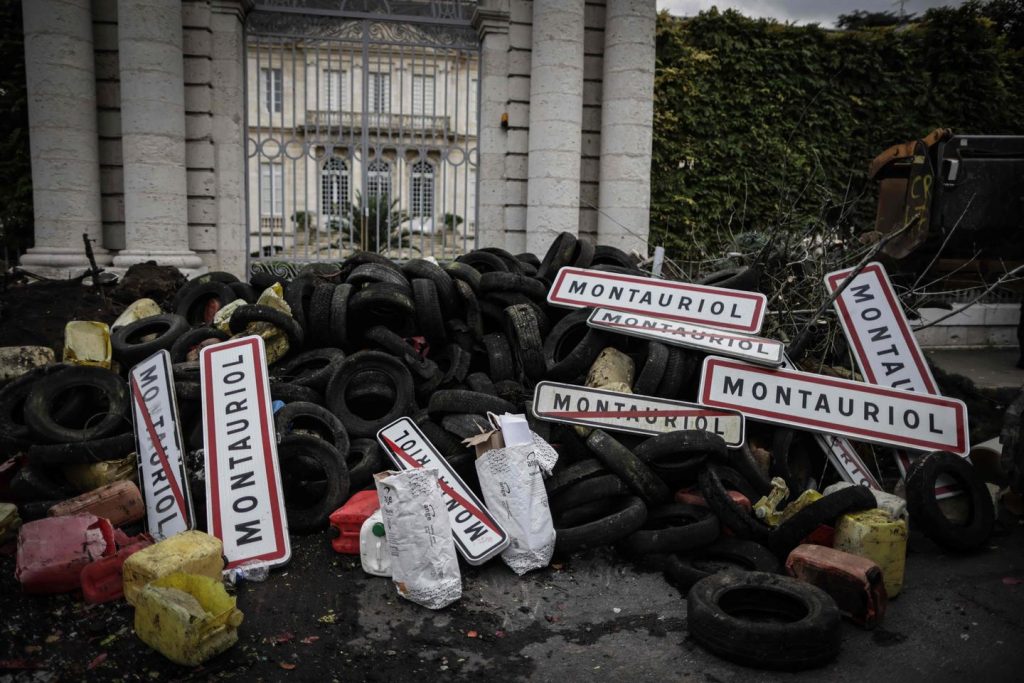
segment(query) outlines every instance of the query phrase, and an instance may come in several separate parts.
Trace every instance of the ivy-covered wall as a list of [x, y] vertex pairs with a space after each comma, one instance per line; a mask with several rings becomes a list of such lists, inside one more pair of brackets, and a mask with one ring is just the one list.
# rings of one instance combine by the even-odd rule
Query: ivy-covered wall
[[846, 235], [860, 233], [872, 226], [877, 190], [865, 180], [869, 160], [892, 144], [923, 136], [938, 126], [960, 133], [1024, 134], [1024, 4], [1019, 0], [997, 0], [991, 3], [972, 1], [958, 8], [932, 10], [909, 26], [853, 31], [832, 31], [813, 26], [799, 27], [713, 10], [685, 20], [662, 13], [658, 19], [652, 183], [651, 244], [664, 244], [677, 259], [694, 260], [719, 255], [730, 248], [731, 236], [743, 231], [769, 232], [778, 227], [802, 235], [830, 227]]

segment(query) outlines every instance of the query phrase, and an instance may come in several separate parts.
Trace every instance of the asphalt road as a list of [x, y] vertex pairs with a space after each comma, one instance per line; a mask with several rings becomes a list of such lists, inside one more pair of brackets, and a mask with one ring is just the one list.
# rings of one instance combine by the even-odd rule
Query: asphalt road
[[[1019, 681], [1024, 675], [1024, 526], [1017, 524], [994, 540], [988, 550], [968, 557], [949, 557], [924, 538], [912, 537], [904, 592], [891, 602], [882, 626], [871, 632], [843, 623], [843, 648], [839, 658], [825, 668], [798, 674], [776, 674], [733, 665], [705, 652], [687, 637], [685, 600], [656, 573], [639, 571], [609, 550], [592, 551], [520, 579], [497, 560], [480, 569], [465, 567], [463, 600], [447, 609], [435, 613], [399, 599], [388, 580], [364, 576], [354, 559], [332, 553], [324, 536], [296, 539], [293, 563], [264, 582], [240, 586], [237, 600], [245, 616], [237, 646], [196, 670], [174, 666], [140, 642], [131, 631], [132, 609], [126, 605], [86, 606], [75, 596], [34, 597], [21, 595], [13, 576], [13, 557], [0, 560], [0, 680], [194, 680], [215, 679], [257, 681], [446, 680], [631, 681], [765, 681], [778, 679], [817, 681]], [[11, 660], [41, 668], [17, 671], [10, 668]]]

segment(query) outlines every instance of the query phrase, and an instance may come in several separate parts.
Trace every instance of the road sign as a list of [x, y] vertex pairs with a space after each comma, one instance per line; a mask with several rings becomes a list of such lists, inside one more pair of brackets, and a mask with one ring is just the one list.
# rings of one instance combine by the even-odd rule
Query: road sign
[[762, 325], [766, 307], [766, 298], [764, 294], [636, 276], [563, 266], [559, 271], [548, 295], [548, 302], [556, 306], [575, 308], [589, 307], [607, 308], [740, 332], [757, 333]]
[[397, 467], [403, 470], [424, 467], [436, 469], [448, 512], [456, 547], [470, 565], [479, 565], [503, 551], [511, 543], [508, 534], [419, 429], [410, 417], [402, 417], [377, 432], [377, 439]]
[[712, 409], [692, 403], [577, 386], [545, 381], [536, 384], [532, 409], [535, 416], [543, 420], [649, 435], [655, 435], [667, 432], [693, 429], [711, 432], [720, 435], [729, 447], [739, 447], [744, 442], [744, 420], [740, 412]]
[[945, 450], [961, 454], [969, 452], [966, 406], [958, 400], [869, 385], [859, 382], [786, 369], [773, 370], [725, 358], [709, 357], [704, 361], [699, 398], [703, 405], [740, 411], [749, 418], [786, 426], [838, 435], [885, 445], [923, 450]]
[[632, 336], [654, 340], [707, 353], [737, 358], [758, 364], [776, 367], [782, 364], [784, 346], [781, 342], [766, 338], [727, 332], [717, 329], [674, 321], [655, 316], [636, 314], [605, 308], [598, 308], [593, 310], [587, 321], [588, 326]]
[[[935, 381], [913, 334], [884, 267], [879, 263], [869, 263], [834, 301], [840, 322], [851, 345], [856, 362], [867, 381], [872, 384], [936, 395], [940, 394]], [[854, 269], [846, 269], [825, 275], [825, 285], [830, 294], [834, 293]]]
[[[940, 395], [936, 382], [913, 333], [883, 264], [874, 262], [867, 265], [835, 300], [834, 305], [858, 366], [867, 381], [873, 384], [934, 395]], [[936, 496], [941, 499], [961, 494], [962, 490], [949, 475], [939, 475], [935, 485]], [[824, 279], [826, 289], [830, 294], [834, 293], [855, 269], [847, 269], [827, 274]], [[898, 450], [895, 454], [897, 464], [904, 479], [911, 463], [910, 454]]]
[[250, 562], [257, 566], [278, 566], [290, 560], [291, 552], [276, 446], [276, 437], [270, 399], [264, 340], [256, 335], [203, 347], [200, 353], [208, 522], [209, 532], [222, 540], [228, 569]]
[[147, 507], [147, 531], [158, 541], [195, 527], [194, 514], [183, 457], [182, 440], [172, 376], [170, 354], [165, 350], [161, 350], [137, 364], [131, 369], [129, 377], [138, 459], [138, 476]]

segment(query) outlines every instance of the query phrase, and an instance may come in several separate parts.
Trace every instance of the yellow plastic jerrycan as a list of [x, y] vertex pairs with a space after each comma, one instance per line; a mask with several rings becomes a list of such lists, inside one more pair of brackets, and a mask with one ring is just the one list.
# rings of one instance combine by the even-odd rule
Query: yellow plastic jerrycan
[[888, 513], [880, 509], [872, 509], [861, 512], [843, 515], [837, 523], [834, 540], [834, 548], [873, 560], [881, 568], [887, 593], [890, 598], [898, 595], [902, 588], [904, 576], [908, 530], [907, 522], [901, 519], [893, 520]]
[[134, 606], [142, 589], [151, 582], [174, 573], [184, 573], [205, 576], [220, 582], [224, 566], [222, 541], [201, 531], [186, 531], [161, 541], [130, 556], [123, 565], [123, 586], [125, 599]]
[[111, 365], [111, 353], [110, 332], [107, 324], [93, 321], [69, 321], [65, 327], [65, 337], [63, 353], [64, 362], [79, 365], [89, 365], [110, 369]]
[[174, 662], [186, 666], [198, 666], [211, 657], [228, 649], [238, 640], [237, 630], [243, 619], [243, 613], [236, 608], [236, 599], [228, 594], [220, 580], [201, 575], [174, 573], [156, 580], [143, 587], [137, 596], [134, 625], [136, 633], [141, 640]]

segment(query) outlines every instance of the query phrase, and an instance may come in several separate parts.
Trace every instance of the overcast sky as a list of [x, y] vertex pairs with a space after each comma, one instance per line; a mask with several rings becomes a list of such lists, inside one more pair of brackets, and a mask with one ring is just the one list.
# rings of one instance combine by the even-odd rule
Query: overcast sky
[[[899, 12], [899, 3], [892, 0], [657, 0], [658, 10], [666, 9], [674, 15], [689, 16], [715, 6], [722, 10], [730, 8], [735, 9], [748, 16], [774, 18], [778, 20], [800, 23], [817, 23], [823, 26], [833, 26], [838, 15], [858, 10]], [[907, 14], [918, 14], [930, 7], [962, 4], [962, 0], [905, 0], [904, 7]]]

